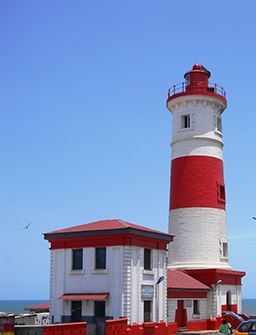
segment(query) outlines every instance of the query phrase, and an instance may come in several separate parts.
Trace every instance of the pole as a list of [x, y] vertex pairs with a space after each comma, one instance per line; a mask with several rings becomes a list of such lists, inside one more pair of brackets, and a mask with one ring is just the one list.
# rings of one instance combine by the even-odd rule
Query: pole
[[159, 320], [159, 311], [158, 296], [158, 283], [157, 285], [156, 283], [155, 288], [156, 294], [155, 292], [156, 300], [156, 321], [158, 324]]

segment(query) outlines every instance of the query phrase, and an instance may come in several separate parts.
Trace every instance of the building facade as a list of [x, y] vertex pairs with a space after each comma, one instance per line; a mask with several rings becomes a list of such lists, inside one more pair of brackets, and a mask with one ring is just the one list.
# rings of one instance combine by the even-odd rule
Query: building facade
[[171, 235], [119, 220], [105, 220], [48, 233], [44, 237], [51, 243], [51, 267], [50, 290], [51, 307], [50, 311], [53, 323], [60, 322], [66, 322], [85, 321], [91, 323], [126, 316], [130, 322], [141, 323], [145, 321], [165, 320], [167, 311], [166, 281], [160, 279], [166, 276], [167, 245], [173, 239]]

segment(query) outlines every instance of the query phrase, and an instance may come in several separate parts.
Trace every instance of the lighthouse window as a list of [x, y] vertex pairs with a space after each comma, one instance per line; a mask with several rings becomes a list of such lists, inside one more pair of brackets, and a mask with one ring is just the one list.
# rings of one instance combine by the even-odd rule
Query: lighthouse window
[[220, 116], [217, 116], [216, 123], [216, 129], [218, 132], [222, 132], [222, 120]]
[[225, 200], [225, 186], [223, 185], [219, 185], [219, 194], [220, 200], [226, 201]]
[[181, 120], [181, 128], [190, 128], [190, 115], [182, 115]]
[[228, 256], [228, 247], [227, 242], [223, 242], [222, 245], [222, 257], [223, 257], [227, 258]]

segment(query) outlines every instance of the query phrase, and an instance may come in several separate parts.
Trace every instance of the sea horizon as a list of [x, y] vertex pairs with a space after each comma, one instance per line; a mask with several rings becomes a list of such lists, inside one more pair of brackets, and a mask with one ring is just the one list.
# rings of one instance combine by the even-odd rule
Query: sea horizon
[[[4, 300], [0, 300], [0, 312], [5, 312], [10, 314], [13, 313], [13, 314], [26, 313], [25, 307], [33, 306], [34, 305], [41, 304], [49, 302], [49, 299], [23, 299], [25, 300], [19, 299], [2, 299]], [[242, 299], [242, 309], [243, 313], [250, 315], [256, 315], [256, 299], [254, 298], [246, 298]]]

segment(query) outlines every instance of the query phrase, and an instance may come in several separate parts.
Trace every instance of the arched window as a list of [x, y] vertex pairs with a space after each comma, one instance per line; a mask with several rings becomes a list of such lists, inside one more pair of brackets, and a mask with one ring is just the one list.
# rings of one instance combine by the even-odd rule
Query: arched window
[[232, 306], [231, 300], [231, 296], [232, 296], [230, 291], [227, 291], [226, 296], [226, 306], [228, 311], [231, 310], [231, 304]]

